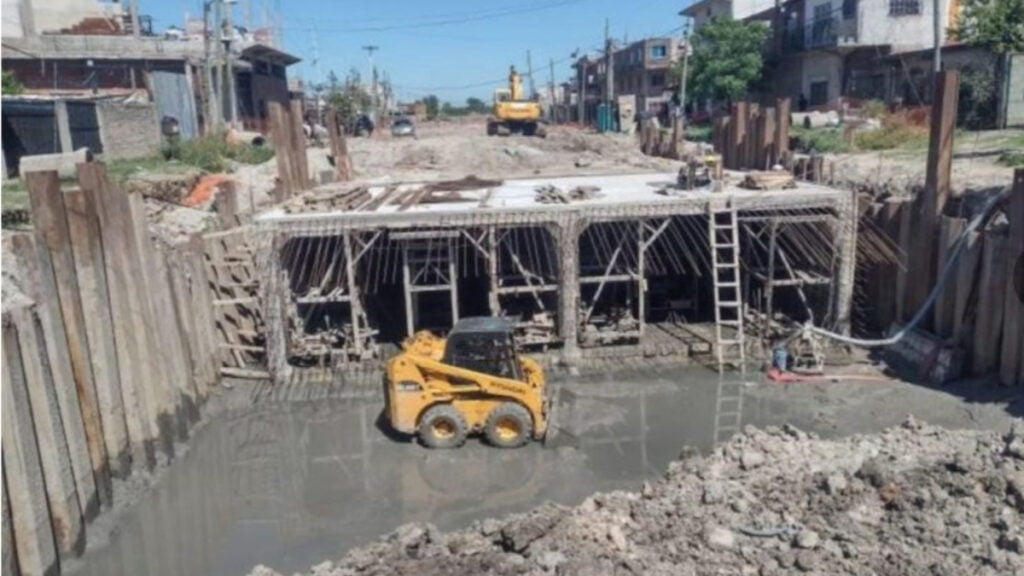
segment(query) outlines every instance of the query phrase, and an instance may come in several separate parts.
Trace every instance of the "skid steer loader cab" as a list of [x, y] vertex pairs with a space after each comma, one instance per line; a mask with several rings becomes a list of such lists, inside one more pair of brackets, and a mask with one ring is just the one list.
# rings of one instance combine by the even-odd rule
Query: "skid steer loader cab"
[[522, 380], [522, 371], [518, 364], [511, 322], [505, 319], [493, 318], [469, 318], [457, 324], [447, 338], [443, 360], [446, 364], [489, 375], [518, 380]]
[[402, 352], [389, 361], [386, 375], [387, 413], [391, 426], [397, 431], [417, 435], [422, 443], [432, 448], [448, 448], [460, 446], [469, 434], [482, 433], [491, 444], [500, 447], [518, 447], [532, 438], [542, 438], [547, 426], [543, 370], [534, 360], [518, 355], [511, 321], [501, 318], [466, 318], [458, 322], [445, 340], [423, 330], [406, 339]]

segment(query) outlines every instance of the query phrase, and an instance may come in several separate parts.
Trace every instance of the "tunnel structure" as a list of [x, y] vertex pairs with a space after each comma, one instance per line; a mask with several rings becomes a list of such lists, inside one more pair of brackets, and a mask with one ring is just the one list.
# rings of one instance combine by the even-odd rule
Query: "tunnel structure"
[[[261, 275], [269, 371], [280, 379], [308, 367], [340, 368], [382, 360], [406, 336], [424, 328], [443, 334], [461, 317], [506, 316], [514, 320], [519, 345], [528, 352], [547, 353], [570, 366], [591, 357], [622, 355], [709, 355], [730, 329], [755, 333], [777, 321], [809, 322], [839, 330], [849, 330], [856, 244], [856, 211], [851, 193], [805, 182], [790, 190], [750, 190], [727, 184], [720, 189], [680, 190], [672, 173], [495, 181], [438, 194], [418, 183], [360, 188], [360, 205], [343, 207], [307, 200], [284, 205], [256, 218], [256, 229], [268, 248]], [[733, 244], [715, 226], [732, 218], [737, 264], [734, 292], [715, 279], [724, 250]], [[598, 190], [591, 198], [552, 203], [539, 191], [543, 188]], [[725, 300], [735, 304], [740, 322], [726, 319], [719, 311]]]

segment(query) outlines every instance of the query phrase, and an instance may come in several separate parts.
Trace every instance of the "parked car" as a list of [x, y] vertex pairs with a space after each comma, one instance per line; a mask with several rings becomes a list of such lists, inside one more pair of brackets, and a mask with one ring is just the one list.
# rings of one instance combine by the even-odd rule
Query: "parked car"
[[361, 114], [356, 117], [349, 131], [353, 135], [357, 137], [362, 136], [371, 136], [375, 128], [373, 120], [367, 114]]
[[396, 118], [391, 125], [391, 132], [393, 137], [416, 136], [415, 128], [412, 122], [409, 118]]

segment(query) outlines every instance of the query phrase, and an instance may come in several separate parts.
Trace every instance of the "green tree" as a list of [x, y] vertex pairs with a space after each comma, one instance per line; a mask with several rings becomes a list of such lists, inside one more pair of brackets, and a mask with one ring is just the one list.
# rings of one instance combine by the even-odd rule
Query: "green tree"
[[688, 85], [692, 88], [693, 97], [727, 101], [733, 101], [743, 97], [749, 89], [760, 77], [763, 65], [762, 48], [769, 31], [763, 23], [715, 19], [699, 28], [692, 38], [693, 53], [690, 62]]
[[10, 70], [2, 70], [2, 87], [0, 89], [4, 95], [16, 95], [24, 92], [24, 86], [17, 79]]
[[981, 46], [1000, 54], [1006, 54], [1024, 51], [1024, 0], [962, 0], [962, 9], [958, 24], [950, 29], [953, 36], [962, 41]]
[[423, 100], [426, 110], [427, 119], [431, 120], [436, 119], [440, 111], [440, 101], [436, 95], [428, 95]]
[[466, 101], [466, 107], [470, 113], [477, 113], [484, 114], [489, 111], [489, 107], [485, 102], [478, 98], [473, 97], [469, 97]]
[[339, 112], [343, 121], [346, 125], [351, 126], [355, 118], [369, 109], [372, 104], [372, 98], [368, 91], [362, 86], [359, 73], [353, 68], [346, 77], [344, 84], [340, 84], [336, 75], [332, 72], [328, 75], [327, 92], [326, 100], [328, 105]]

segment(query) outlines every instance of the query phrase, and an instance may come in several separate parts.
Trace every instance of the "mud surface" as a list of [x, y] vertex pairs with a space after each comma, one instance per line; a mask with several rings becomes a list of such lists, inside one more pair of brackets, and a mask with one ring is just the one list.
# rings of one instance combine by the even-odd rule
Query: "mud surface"
[[[951, 431], [910, 420], [879, 435], [856, 436], [842, 441], [821, 441], [791, 426], [747, 430], [706, 457], [694, 455], [672, 463], [664, 477], [635, 492], [621, 491], [594, 495], [575, 508], [549, 504], [499, 520], [487, 519], [455, 533], [443, 533], [431, 524], [406, 524], [377, 543], [351, 551], [335, 566], [325, 563], [312, 569], [315, 576], [491, 574], [762, 574], [1020, 574], [1024, 565], [1024, 421], [1017, 421], [1009, 433]], [[249, 576], [277, 576], [275, 571], [260, 566]]]
[[[323, 398], [301, 402], [250, 403], [251, 391], [235, 389], [234, 408], [217, 416], [195, 436], [188, 451], [138, 504], [114, 516], [110, 542], [92, 541], [85, 557], [66, 572], [93, 575], [211, 575], [244, 574], [261, 564], [288, 575], [369, 544], [409, 522], [430, 523], [439, 531], [463, 530], [477, 521], [525, 511], [547, 502], [576, 507], [594, 492], [640, 489], [644, 482], [659, 479], [687, 444], [707, 454], [713, 446], [716, 376], [704, 370], [665, 367], [580, 377], [562, 384], [570, 433], [561, 434], [552, 448], [535, 444], [513, 451], [494, 450], [474, 440], [458, 451], [428, 451], [404, 439], [390, 437], [377, 426], [382, 403], [375, 395], [360, 400]], [[758, 383], [745, 388], [744, 423], [762, 426], [789, 422], [831, 438], [896, 425], [911, 411], [928, 421], [956, 428], [1007, 429], [1011, 413], [1020, 413], [1019, 392], [992, 391], [979, 396], [969, 384], [956, 389], [932, 390], [905, 383], [855, 383], [783, 386]]]

